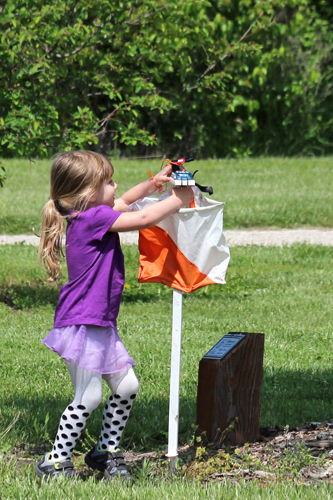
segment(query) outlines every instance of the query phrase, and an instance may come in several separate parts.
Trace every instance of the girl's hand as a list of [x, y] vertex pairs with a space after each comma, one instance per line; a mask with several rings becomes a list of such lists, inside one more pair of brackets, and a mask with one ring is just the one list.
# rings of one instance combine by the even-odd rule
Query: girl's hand
[[183, 206], [190, 204], [194, 197], [191, 187], [176, 187], [172, 189], [171, 194], [171, 195], [176, 197], [180, 200], [181, 200]]
[[170, 165], [168, 165], [165, 167], [159, 172], [155, 175], [154, 176], [154, 183], [157, 188], [159, 188], [164, 184], [167, 182], [169, 182], [171, 178], [170, 176], [172, 172], [172, 166]]
[[138, 211], [121, 213], [117, 219], [109, 230], [118, 232], [136, 230], [148, 228], [156, 224], [170, 215], [176, 212], [180, 208], [190, 204], [193, 198], [193, 192], [191, 187], [179, 187], [172, 189], [169, 196], [158, 202], [147, 206]]

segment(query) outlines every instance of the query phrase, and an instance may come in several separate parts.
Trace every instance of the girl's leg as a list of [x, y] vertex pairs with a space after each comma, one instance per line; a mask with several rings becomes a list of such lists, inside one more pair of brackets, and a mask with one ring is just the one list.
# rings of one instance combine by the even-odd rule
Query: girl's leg
[[73, 401], [65, 410], [62, 415], [52, 451], [47, 459], [52, 462], [60, 462], [70, 460], [76, 443], [81, 433], [85, 427], [87, 420], [94, 409], [100, 404], [102, 397], [102, 375], [82, 369], [73, 362], [67, 362], [67, 365], [75, 391], [75, 396]]
[[115, 374], [103, 375], [104, 380], [107, 382], [112, 392], [105, 406], [103, 417], [102, 429], [98, 447], [102, 451], [108, 451], [113, 452], [117, 450], [123, 431], [125, 427], [135, 398], [139, 388], [139, 383], [132, 367]]
[[107, 375], [103, 375], [104, 381], [105, 379], [113, 393], [106, 403], [103, 415], [103, 421], [101, 435], [99, 442], [85, 457], [86, 464], [95, 469], [102, 471], [109, 480], [118, 477], [123, 480], [127, 480], [131, 478], [127, 471], [125, 461], [122, 452], [117, 448], [123, 431], [125, 427], [132, 405], [138, 391], [139, 385], [132, 367], [131, 367], [117, 374]]

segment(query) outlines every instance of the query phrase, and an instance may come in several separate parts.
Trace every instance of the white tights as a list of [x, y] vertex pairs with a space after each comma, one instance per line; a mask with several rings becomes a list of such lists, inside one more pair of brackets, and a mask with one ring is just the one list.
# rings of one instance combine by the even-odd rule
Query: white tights
[[85, 370], [79, 367], [73, 362], [66, 362], [75, 391], [74, 401], [67, 407], [62, 415], [49, 461], [61, 461], [70, 460], [76, 443], [82, 432], [91, 413], [95, 410], [102, 400], [102, 379], [106, 381], [112, 392], [104, 408], [101, 434], [98, 445], [102, 451], [116, 451], [127, 421], [134, 400], [139, 388], [139, 383], [132, 367], [130, 366], [121, 372], [103, 375]]

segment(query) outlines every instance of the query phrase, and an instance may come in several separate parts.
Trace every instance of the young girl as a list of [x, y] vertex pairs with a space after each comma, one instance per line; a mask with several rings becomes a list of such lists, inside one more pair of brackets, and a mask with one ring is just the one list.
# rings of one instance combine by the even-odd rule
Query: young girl
[[102, 378], [106, 381], [112, 392], [105, 406], [99, 441], [85, 457], [87, 465], [104, 473], [108, 479], [129, 477], [123, 456], [118, 446], [139, 386], [137, 379], [133, 370], [134, 362], [126, 350], [117, 332], [117, 318], [124, 282], [124, 263], [118, 232], [136, 230], [150, 227], [191, 201], [192, 193], [191, 188], [173, 189], [169, 197], [138, 212], [127, 212], [128, 206], [137, 200], [152, 193], [170, 180], [171, 166], [166, 167], [153, 177], [132, 188], [119, 198], [115, 199], [117, 185], [113, 179], [113, 168], [109, 160], [99, 154], [87, 150], [60, 154], [53, 163], [51, 170], [51, 196], [43, 211], [43, 221], [39, 256], [52, 280], [57, 280], [60, 276], [64, 219], [67, 218], [66, 255], [69, 282], [62, 287], [55, 314], [54, 327], [42, 342], [65, 359], [75, 391], [74, 399], [62, 415], [52, 451], [46, 454], [35, 467], [36, 474], [41, 477], [53, 477], [62, 474], [69, 478], [75, 475], [71, 457], [76, 443], [91, 413], [102, 400]]

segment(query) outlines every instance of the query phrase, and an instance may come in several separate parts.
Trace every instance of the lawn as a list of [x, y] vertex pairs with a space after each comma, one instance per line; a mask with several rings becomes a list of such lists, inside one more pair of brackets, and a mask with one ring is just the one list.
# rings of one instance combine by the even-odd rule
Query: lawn
[[[287, 227], [298, 227], [303, 225], [333, 227], [333, 204], [331, 203], [333, 191], [332, 158], [299, 158], [295, 159], [271, 158], [237, 160], [215, 160], [199, 161], [189, 164], [189, 168], [192, 172], [197, 169], [196, 180], [203, 185], [212, 185], [214, 189], [213, 199], [228, 202], [225, 211], [225, 228], [264, 226]], [[0, 191], [0, 234], [31, 234], [33, 226], [38, 231], [40, 227], [41, 211], [49, 196], [49, 177], [50, 161], [2, 160], [7, 172], [7, 179], [4, 186]], [[118, 195], [148, 177], [148, 170], [155, 172], [160, 169], [161, 159], [147, 161], [137, 160], [117, 160], [113, 162], [115, 170], [114, 177], [119, 186]]]
[[[287, 248], [271, 248], [257, 247], [233, 249], [227, 285], [207, 287], [184, 297], [180, 423], [180, 441], [182, 445], [192, 443], [196, 420], [196, 397], [198, 365], [201, 358], [213, 344], [229, 331], [265, 332], [265, 353], [262, 410], [262, 425], [294, 426], [309, 421], [322, 421], [332, 417], [333, 374], [332, 370], [333, 330], [331, 290], [333, 249], [319, 246], [295, 245]], [[51, 327], [59, 286], [44, 284], [42, 271], [36, 261], [36, 248], [20, 245], [0, 247], [1, 270], [0, 275], [0, 347], [3, 354], [0, 363], [0, 369], [3, 376], [1, 387], [0, 433], [2, 450], [9, 452], [14, 445], [31, 451], [38, 445], [46, 445], [54, 436], [61, 413], [72, 397], [72, 388], [62, 360], [39, 342]], [[167, 435], [172, 291], [162, 285], [137, 283], [137, 248], [124, 247], [127, 269], [126, 286], [119, 318], [119, 331], [130, 353], [137, 360], [136, 372], [142, 385], [123, 439], [123, 447], [134, 451], [165, 450]], [[271, 497], [264, 490], [259, 497], [255, 485], [247, 486], [209, 486], [209, 491], [189, 484], [187, 494], [196, 498], [216, 498], [223, 490], [223, 499], [244, 492], [252, 498], [290, 498], [312, 498], [311, 488], [306, 490], [310, 496], [294, 496], [296, 491], [283, 484], [272, 490]], [[3, 480], [16, 490], [34, 498], [36, 486], [30, 464], [20, 471], [27, 489], [13, 483], [15, 474], [3, 470]], [[157, 479], [166, 474], [166, 468], [153, 475], [157, 484], [147, 498], [157, 498], [158, 494], [171, 498], [185, 488], [186, 476], [172, 487], [167, 480], [161, 485]], [[102, 406], [94, 413], [80, 442], [79, 451], [84, 452], [99, 435]], [[139, 477], [137, 489], [131, 490], [132, 498], [144, 498], [147, 477]], [[104, 486], [98, 485], [96, 492], [96, 498], [103, 498]], [[84, 499], [87, 484], [77, 487]], [[49, 498], [61, 498], [56, 493]]]
[[[333, 247], [295, 245], [283, 248], [253, 247], [234, 247], [225, 285], [204, 288], [184, 297], [181, 388], [179, 433], [181, 446], [192, 445], [196, 421], [196, 397], [199, 359], [228, 331], [261, 332], [265, 334], [265, 348], [261, 422], [263, 426], [296, 426], [308, 421], [323, 421], [333, 417], [332, 399], [333, 393], [333, 329], [331, 292], [333, 273], [332, 267]], [[227, 481], [205, 483], [195, 479], [189, 470], [192, 465], [202, 472], [206, 465], [197, 458], [193, 464], [181, 465], [177, 477], [169, 478], [167, 463], [144, 462], [140, 469], [134, 469], [135, 486], [109, 485], [98, 477], [88, 476], [76, 483], [42, 484], [33, 474], [33, 461], [51, 445], [62, 411], [72, 398], [72, 388], [63, 361], [39, 342], [52, 327], [54, 312], [61, 284], [46, 284], [44, 271], [37, 265], [37, 248], [17, 244], [0, 247], [0, 371], [2, 378], [0, 389], [0, 481], [1, 499], [45, 498], [58, 500], [77, 498], [158, 499], [162, 498], [221, 499], [333, 499], [332, 486], [328, 482], [307, 487], [299, 484], [301, 461], [287, 455], [276, 481], [231, 482]], [[196, 162], [199, 183], [214, 185], [214, 198], [228, 202], [225, 212], [226, 227], [265, 227], [333, 226], [331, 159], [270, 159]], [[167, 442], [172, 300], [172, 291], [161, 284], [137, 284], [138, 252], [136, 247], [127, 245], [124, 249], [126, 264], [126, 285], [119, 318], [119, 332], [129, 352], [134, 358], [141, 387], [123, 438], [122, 447], [135, 453], [155, 450], [158, 454], [165, 450]], [[4, 188], [0, 190], [0, 233], [15, 234], [31, 232], [31, 227], [40, 228], [40, 210], [48, 197], [48, 162], [4, 161], [8, 177]], [[114, 161], [116, 181], [120, 183], [119, 194], [130, 187], [129, 179], [146, 179], [148, 170], [157, 171], [160, 162], [122, 161]], [[84, 471], [83, 454], [99, 436], [102, 406], [92, 414], [78, 447], [74, 465]], [[317, 461], [302, 450], [303, 461]], [[263, 466], [254, 461], [249, 467], [257, 470]], [[66, 279], [65, 265], [63, 283]]]
[[[191, 440], [195, 423], [198, 364], [202, 356], [228, 331], [265, 332], [265, 374], [263, 388], [262, 425], [294, 426], [312, 420], [321, 421], [333, 416], [332, 403], [333, 319], [331, 313], [332, 301], [331, 294], [333, 249], [328, 247], [300, 245], [285, 248], [241, 247], [233, 249], [227, 285], [206, 287], [184, 297], [183, 324], [180, 435], [183, 442]], [[44, 440], [48, 432], [52, 437], [55, 432], [60, 414], [72, 395], [72, 388], [62, 360], [39, 342], [51, 329], [59, 285], [44, 284], [42, 271], [37, 265], [35, 248], [21, 245], [0, 247], [0, 258], [3, 265], [0, 272], [0, 349], [5, 353], [0, 362], [1, 373], [5, 375], [0, 388], [1, 399], [0, 432], [1, 434], [20, 412], [20, 418], [6, 438], [13, 445], [20, 440], [33, 444]], [[127, 270], [125, 290], [119, 318], [119, 330], [124, 342], [137, 364], [136, 370], [141, 383], [141, 389], [125, 434], [125, 446], [143, 449], [165, 443], [167, 430], [172, 305], [172, 291], [161, 284], [137, 284], [137, 248], [125, 247]], [[88, 428], [91, 436], [98, 437], [101, 409], [90, 419]], [[51, 417], [45, 430], [44, 426], [47, 413]]]

